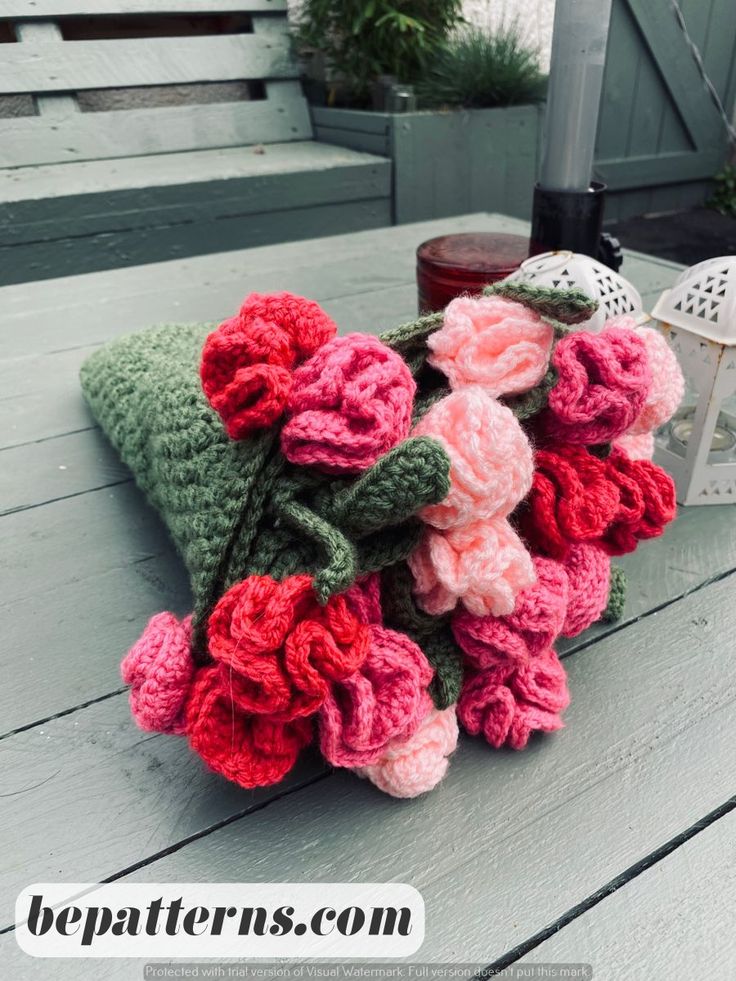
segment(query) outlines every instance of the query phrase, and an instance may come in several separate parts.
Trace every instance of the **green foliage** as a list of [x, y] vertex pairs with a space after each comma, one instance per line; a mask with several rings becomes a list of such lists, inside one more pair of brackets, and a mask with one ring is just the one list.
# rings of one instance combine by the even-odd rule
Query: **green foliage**
[[428, 108], [452, 107], [481, 108], [533, 103], [542, 99], [545, 91], [546, 80], [540, 69], [537, 52], [523, 41], [517, 25], [511, 24], [491, 33], [470, 26], [462, 30], [440, 50], [430, 65], [426, 76], [417, 87], [420, 104]]
[[718, 211], [724, 215], [736, 217], [736, 165], [728, 164], [714, 178], [716, 186], [712, 195], [708, 202], [708, 206]]
[[347, 91], [353, 104], [366, 104], [369, 100], [372, 81], [381, 75], [395, 75], [401, 82], [413, 84], [422, 76], [451, 31], [461, 20], [461, 0], [305, 0], [297, 30], [297, 41], [300, 47], [323, 54], [332, 80], [339, 82]]

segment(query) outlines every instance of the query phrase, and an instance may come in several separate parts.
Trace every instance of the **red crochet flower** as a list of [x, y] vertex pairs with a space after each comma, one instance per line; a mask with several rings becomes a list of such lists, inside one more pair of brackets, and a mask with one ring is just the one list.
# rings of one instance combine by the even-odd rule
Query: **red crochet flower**
[[391, 739], [407, 739], [415, 733], [433, 706], [427, 690], [434, 673], [422, 650], [405, 634], [372, 624], [369, 653], [360, 670], [333, 686], [320, 711], [320, 745], [323, 756], [334, 766], [351, 767], [371, 765], [381, 759]]
[[609, 480], [619, 488], [620, 502], [613, 521], [600, 542], [610, 555], [619, 555], [634, 551], [639, 540], [657, 537], [662, 534], [664, 528], [676, 515], [675, 487], [672, 478], [660, 467], [648, 460], [633, 460], [621, 449], [617, 447], [606, 461], [606, 469]]
[[302, 718], [286, 723], [261, 715], [253, 715], [243, 711], [233, 697], [227, 672], [222, 672], [220, 664], [203, 667], [197, 674], [187, 705], [187, 732], [191, 748], [198, 753], [210, 769], [247, 788], [271, 785], [279, 782], [293, 767], [301, 749], [311, 741], [312, 729], [310, 720]]
[[607, 606], [610, 586], [610, 559], [602, 547], [596, 543], [572, 544], [563, 562], [563, 567], [568, 579], [568, 598], [567, 611], [562, 631], [563, 637], [575, 637], [599, 620]]
[[465, 680], [458, 704], [458, 718], [468, 733], [475, 735], [482, 734], [491, 745], [497, 748], [505, 744], [514, 749], [523, 749], [534, 731], [552, 732], [564, 726], [560, 714], [570, 704], [564, 668], [553, 649], [548, 648], [524, 667], [510, 673], [508, 669], [491, 668], [472, 673]]
[[533, 550], [559, 559], [563, 559], [571, 543], [596, 540], [602, 536], [615, 516], [619, 505], [619, 487], [609, 479], [605, 462], [592, 455], [583, 447], [564, 445], [555, 449], [539, 450], [535, 457], [536, 467], [532, 488], [523, 508], [518, 512], [518, 522], [521, 533]]
[[562, 566], [555, 560], [538, 556], [533, 559], [537, 578], [535, 583], [519, 593], [513, 613], [505, 616], [476, 616], [461, 608], [455, 613], [452, 623], [453, 633], [469, 664], [478, 669], [496, 667], [520, 667], [532, 658], [551, 646], [562, 630], [567, 610], [568, 586], [567, 576]]
[[225, 321], [207, 337], [202, 353], [201, 370], [202, 387], [208, 400], [221, 417], [229, 436], [234, 439], [244, 438], [254, 431], [271, 425], [283, 412], [291, 389], [292, 370], [336, 334], [336, 325], [315, 302], [287, 293], [264, 295], [254, 293], [246, 298], [237, 314]]
[[351, 613], [343, 596], [332, 596], [323, 607], [317, 602], [309, 575], [295, 575], [279, 583], [268, 576], [251, 576], [230, 588], [217, 603], [208, 623], [209, 650], [231, 699], [243, 712], [269, 716], [273, 720], [283, 722], [314, 714], [327, 697], [331, 683], [349, 677], [361, 666], [368, 652], [369, 629]]
[[639, 335], [629, 328], [613, 327], [595, 335], [587, 331], [574, 332], [557, 343], [551, 360], [558, 374], [558, 380], [549, 395], [547, 410], [539, 420], [545, 434], [559, 441], [580, 444], [598, 444], [608, 442], [628, 429], [641, 412], [652, 382], [646, 345]]

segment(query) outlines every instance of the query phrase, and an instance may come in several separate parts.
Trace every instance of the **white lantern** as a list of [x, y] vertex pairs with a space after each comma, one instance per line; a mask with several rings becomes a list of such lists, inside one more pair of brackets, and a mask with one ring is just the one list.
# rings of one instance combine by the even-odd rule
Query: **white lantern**
[[686, 392], [682, 405], [671, 421], [656, 434], [655, 459], [672, 474], [676, 484], [678, 501], [684, 504], [720, 504], [736, 501], [736, 255], [703, 261], [680, 274], [674, 286], [662, 294], [651, 315], [659, 322], [677, 356], [686, 379]]
[[642, 299], [635, 287], [616, 272], [587, 255], [566, 251], [556, 251], [533, 256], [523, 262], [518, 269], [507, 278], [540, 286], [565, 289], [577, 287], [600, 304], [594, 316], [577, 327], [598, 333], [610, 317], [628, 314], [639, 320], [644, 319]]

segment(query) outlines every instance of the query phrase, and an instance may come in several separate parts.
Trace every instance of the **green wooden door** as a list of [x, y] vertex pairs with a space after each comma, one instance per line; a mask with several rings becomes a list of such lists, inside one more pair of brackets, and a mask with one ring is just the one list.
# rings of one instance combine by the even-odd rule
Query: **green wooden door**
[[[720, 116], [704, 85], [669, 0], [614, 0], [612, 13], [596, 152], [596, 176], [607, 183], [611, 191], [606, 209], [607, 219], [691, 206], [705, 200], [709, 180], [727, 159], [727, 136]], [[700, 51], [706, 69], [729, 113], [733, 108], [736, 79], [736, 0], [680, 0], [688, 32]]]

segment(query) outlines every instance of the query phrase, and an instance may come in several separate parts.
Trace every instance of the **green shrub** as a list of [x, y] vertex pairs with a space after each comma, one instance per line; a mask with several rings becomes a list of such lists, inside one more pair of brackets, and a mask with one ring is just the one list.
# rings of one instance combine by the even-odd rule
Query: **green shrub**
[[351, 102], [358, 105], [369, 102], [372, 82], [380, 75], [394, 75], [403, 83], [414, 84], [423, 75], [452, 30], [462, 21], [461, 10], [462, 0], [305, 0], [297, 28], [297, 41], [300, 47], [322, 55], [327, 65], [330, 81], [337, 83], [346, 91]]
[[542, 100], [547, 80], [540, 70], [537, 52], [522, 40], [517, 25], [511, 24], [491, 33], [471, 26], [463, 29], [438, 52], [417, 88], [420, 104], [428, 108], [454, 107], [479, 108], [526, 104]]
[[736, 217], [736, 165], [729, 164], [725, 166], [715, 177], [715, 189], [707, 204], [724, 215]]

